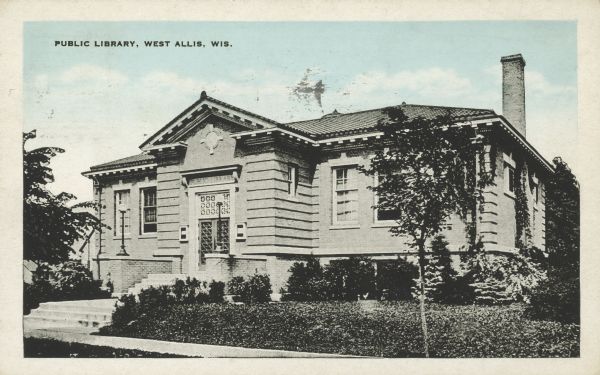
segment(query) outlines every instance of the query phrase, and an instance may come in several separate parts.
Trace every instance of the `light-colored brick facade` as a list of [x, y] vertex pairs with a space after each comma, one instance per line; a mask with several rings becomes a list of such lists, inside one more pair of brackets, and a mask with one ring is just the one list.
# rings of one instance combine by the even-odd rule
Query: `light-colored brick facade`
[[[94, 181], [95, 199], [102, 204], [101, 222], [113, 228], [96, 235], [96, 247], [101, 254], [94, 257], [95, 274], [105, 279], [109, 273], [117, 291], [124, 291], [150, 273], [188, 274], [203, 280], [227, 280], [234, 276], [247, 276], [256, 273], [269, 273], [275, 293], [285, 286], [291, 264], [312, 253], [326, 261], [343, 256], [362, 255], [383, 258], [414, 254], [403, 238], [389, 234], [390, 222], [378, 222], [373, 207], [376, 198], [368, 187], [375, 183], [374, 179], [358, 173], [352, 177], [356, 196], [354, 207], [356, 219], [346, 224], [335, 223], [335, 169], [368, 165], [372, 147], [381, 136], [372, 128], [382, 110], [375, 110], [349, 114], [334, 114], [302, 123], [281, 124], [210, 97], [203, 93], [198, 101], [141, 145], [143, 154], [94, 167], [84, 174]], [[544, 249], [544, 181], [553, 169], [524, 138], [524, 131], [517, 130], [503, 117], [487, 110], [404, 105], [407, 112], [426, 116], [450, 110], [456, 112], [457, 123], [478, 128], [494, 150], [495, 182], [486, 192], [485, 203], [478, 220], [478, 233], [489, 250], [514, 251], [516, 239], [515, 197], [507, 188], [504, 169], [510, 167], [512, 158], [527, 166], [527, 192], [531, 219], [529, 244]], [[119, 211], [114, 192], [129, 191], [127, 211], [129, 230], [123, 240], [127, 255], [120, 255], [122, 238], [117, 228]], [[449, 222], [444, 233], [454, 251], [459, 251], [467, 242], [464, 223], [456, 217]], [[156, 228], [143, 234], [145, 205], [156, 215]], [[156, 188], [156, 202], [144, 202], [141, 190]], [[223, 238], [219, 231], [223, 222], [229, 223], [229, 238]], [[200, 251], [204, 245], [215, 249], [228, 243], [227, 251]], [[226, 203], [214, 205], [210, 199], [226, 199]], [[529, 183], [537, 184], [536, 191]], [[221, 214], [219, 219], [215, 206]]]

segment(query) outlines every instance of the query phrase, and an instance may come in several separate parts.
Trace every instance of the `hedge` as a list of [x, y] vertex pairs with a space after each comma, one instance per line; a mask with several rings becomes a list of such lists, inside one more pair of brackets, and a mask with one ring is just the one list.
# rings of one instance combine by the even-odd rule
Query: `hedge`
[[[178, 305], [159, 307], [126, 326], [102, 328], [100, 334], [206, 344], [371, 356], [398, 357], [422, 357], [422, 340], [418, 304], [411, 301], [392, 302], [360, 301], [356, 302], [329, 302], [309, 303], [291, 302], [275, 304], [234, 305], [226, 304]], [[508, 306], [453, 306], [433, 304], [427, 306], [430, 338], [430, 354], [435, 357], [579, 357], [579, 325], [545, 321], [532, 321], [523, 318], [524, 304], [515, 304]]]

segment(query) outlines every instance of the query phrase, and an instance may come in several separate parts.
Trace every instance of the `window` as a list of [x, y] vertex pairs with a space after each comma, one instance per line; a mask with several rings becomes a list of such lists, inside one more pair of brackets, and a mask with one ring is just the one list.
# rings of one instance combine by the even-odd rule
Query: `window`
[[119, 191], [115, 191], [114, 196], [114, 235], [121, 235], [123, 227], [123, 234], [130, 234], [130, 190], [121, 190]]
[[517, 182], [517, 177], [515, 174], [515, 170], [516, 164], [512, 157], [512, 153], [503, 153], [504, 165], [504, 177], [505, 191], [511, 195], [514, 195]]
[[356, 223], [358, 220], [358, 191], [356, 185], [357, 175], [357, 171], [355, 167], [334, 168], [334, 187], [333, 218], [333, 224], [344, 223]]
[[[375, 217], [376, 221], [391, 221], [395, 220], [399, 218], [399, 214], [398, 210], [394, 209], [381, 209], [375, 208]], [[375, 175], [375, 184], [378, 185], [380, 181], [384, 181], [386, 177], [385, 175]], [[378, 197], [375, 193], [375, 204], [378, 204]]]
[[298, 181], [297, 166], [293, 165], [294, 164], [289, 164], [287, 168], [287, 189], [288, 195], [292, 197], [296, 196]]
[[140, 201], [142, 206], [140, 211], [141, 217], [141, 234], [153, 233], [157, 233], [157, 218], [156, 195], [156, 187], [147, 188], [141, 189], [140, 193], [141, 197]]
[[516, 181], [515, 176], [515, 171], [513, 167], [507, 164], [505, 166], [505, 170], [506, 190], [509, 192], [514, 194], [515, 190]]

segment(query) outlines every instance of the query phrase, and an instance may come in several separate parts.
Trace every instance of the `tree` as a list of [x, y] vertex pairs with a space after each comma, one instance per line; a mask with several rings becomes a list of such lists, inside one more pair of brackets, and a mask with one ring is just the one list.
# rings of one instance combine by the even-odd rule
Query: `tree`
[[95, 204], [91, 202], [84, 202], [69, 206], [68, 203], [77, 198], [73, 194], [62, 192], [56, 195], [48, 190], [47, 185], [55, 180], [49, 164], [52, 158], [65, 150], [55, 147], [42, 147], [27, 151], [25, 147], [27, 141], [36, 137], [35, 130], [23, 134], [23, 154], [24, 198], [23, 204], [24, 214], [24, 259], [33, 261], [37, 263], [44, 262], [55, 264], [67, 260], [75, 241], [82, 238], [91, 230], [100, 228], [100, 224], [97, 218], [88, 212], [77, 212], [77, 208], [96, 208]]
[[440, 232], [447, 219], [456, 214], [467, 223], [469, 239], [474, 242], [477, 208], [483, 198], [483, 188], [492, 183], [493, 178], [485, 167], [482, 155], [484, 149], [483, 136], [477, 134], [476, 129], [469, 126], [456, 126], [449, 113], [430, 119], [419, 117], [409, 119], [399, 107], [385, 109], [389, 118], [380, 121], [377, 127], [383, 134], [382, 139], [369, 166], [362, 167], [361, 171], [366, 175], [378, 175], [378, 183], [372, 188], [378, 196], [377, 209], [397, 212], [396, 223], [390, 230], [394, 236], [408, 236], [410, 245], [418, 251], [420, 278], [420, 305], [425, 355], [429, 356], [428, 345], [427, 324], [425, 310], [424, 285], [426, 242]]
[[550, 319], [564, 322], [575, 323], [580, 323], [580, 278], [579, 274], [580, 258], [580, 214], [579, 183], [567, 164], [559, 156], [553, 159], [555, 171], [546, 184], [545, 188], [546, 220], [546, 247], [548, 254], [548, 279], [542, 282], [535, 290], [531, 298], [531, 302], [526, 311], [527, 316], [538, 319]]
[[569, 268], [574, 273], [579, 273], [580, 212], [579, 183], [567, 164], [560, 157], [556, 157], [552, 160], [556, 170], [546, 184], [546, 242], [546, 246], [549, 253], [549, 272], [559, 269]]

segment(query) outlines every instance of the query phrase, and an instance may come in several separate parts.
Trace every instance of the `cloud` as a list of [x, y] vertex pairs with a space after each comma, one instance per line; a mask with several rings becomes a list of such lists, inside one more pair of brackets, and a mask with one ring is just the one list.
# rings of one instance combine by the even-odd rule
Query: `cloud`
[[[577, 90], [575, 86], [557, 84], [552, 82], [541, 72], [531, 69], [525, 68], [525, 83], [526, 93], [529, 95], [538, 97], [542, 96], [544, 97], [560, 95], [573, 95]], [[484, 73], [493, 78], [495, 83], [500, 87], [502, 83], [502, 68], [501, 64], [497, 64], [484, 68]]]
[[[410, 103], [491, 108], [501, 114], [501, 70], [499, 64], [486, 69], [481, 78], [466, 77], [451, 69], [435, 67], [412, 70], [386, 71], [372, 71], [348, 77], [337, 77], [314, 67], [310, 82], [322, 80], [326, 88], [322, 96], [322, 108], [314, 100], [308, 103], [294, 98], [291, 90], [303, 77], [305, 70], [289, 71], [285, 69], [261, 71], [250, 69], [233, 73], [229, 76], [188, 76], [166, 70], [149, 72], [137, 78], [128, 77], [123, 72], [94, 65], [76, 65], [56, 74], [41, 74], [31, 79], [25, 122], [26, 129], [37, 128], [40, 140], [45, 144], [64, 147], [68, 152], [56, 160], [57, 189], [73, 192], [83, 199], [92, 197], [89, 182], [78, 174], [92, 165], [137, 153], [139, 144], [199, 98], [201, 91], [226, 102], [281, 122], [286, 122], [319, 117], [336, 109], [343, 113], [394, 105], [405, 101]], [[528, 126], [532, 139], [542, 152], [561, 149], [558, 140], [565, 139], [571, 141], [572, 135], [567, 132], [576, 121], [576, 113], [560, 113], [559, 108], [574, 108], [571, 102], [561, 103], [572, 96], [574, 88], [553, 83], [537, 71], [527, 71]], [[570, 160], [575, 156], [562, 152]]]
[[526, 89], [530, 94], [535, 95], [545, 95], [549, 96], [554, 95], [570, 95], [576, 92], [576, 87], [573, 86], [556, 84], [551, 82], [541, 73], [537, 71], [533, 70], [525, 70], [525, 83]]
[[409, 91], [424, 97], [437, 97], [441, 96], [446, 97], [454, 97], [468, 94], [474, 91], [473, 85], [469, 79], [460, 76], [455, 70], [436, 67], [413, 70], [405, 70], [394, 73], [389, 73], [378, 71], [372, 71], [364, 74], [360, 74], [355, 77], [350, 84], [342, 89], [342, 93], [349, 93], [353, 95], [364, 95], [382, 91], [387, 92]]

